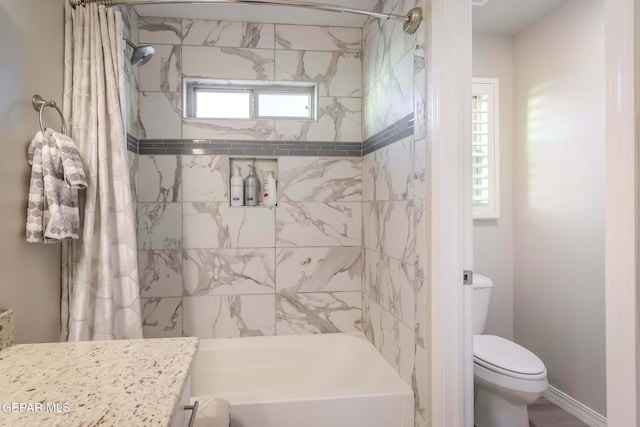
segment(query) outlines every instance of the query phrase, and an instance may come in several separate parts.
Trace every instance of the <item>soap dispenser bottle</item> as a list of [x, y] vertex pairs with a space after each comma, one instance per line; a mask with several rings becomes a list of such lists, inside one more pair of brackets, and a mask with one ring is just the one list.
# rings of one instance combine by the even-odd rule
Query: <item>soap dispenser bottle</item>
[[243, 179], [240, 172], [240, 167], [236, 166], [234, 175], [230, 178], [230, 190], [231, 206], [243, 206], [244, 202], [244, 184]]
[[263, 198], [264, 205], [271, 207], [276, 205], [277, 201], [277, 196], [276, 181], [272, 170], [266, 170], [265, 173], [266, 173], [264, 185]]
[[249, 167], [249, 175], [245, 178], [244, 183], [244, 188], [245, 206], [257, 206], [258, 202], [259, 183], [256, 174], [254, 165], [250, 164]]

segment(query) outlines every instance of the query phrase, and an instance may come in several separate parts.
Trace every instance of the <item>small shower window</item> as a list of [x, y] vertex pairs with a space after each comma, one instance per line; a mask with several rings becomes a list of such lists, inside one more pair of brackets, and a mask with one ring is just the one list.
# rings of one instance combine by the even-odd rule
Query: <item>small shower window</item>
[[250, 101], [251, 95], [249, 92], [241, 91], [230, 91], [202, 89], [194, 93], [195, 99], [195, 109], [198, 118], [217, 118], [221, 117], [239, 119], [251, 119], [251, 114]]
[[317, 100], [315, 84], [288, 82], [272, 82], [266, 83], [251, 81], [241, 81], [185, 80], [185, 118], [210, 119], [268, 119], [291, 120], [315, 120], [316, 104]]
[[311, 119], [312, 94], [308, 93], [263, 93], [259, 92], [257, 95], [257, 113], [258, 117], [273, 117], [277, 118], [286, 117], [304, 118]]

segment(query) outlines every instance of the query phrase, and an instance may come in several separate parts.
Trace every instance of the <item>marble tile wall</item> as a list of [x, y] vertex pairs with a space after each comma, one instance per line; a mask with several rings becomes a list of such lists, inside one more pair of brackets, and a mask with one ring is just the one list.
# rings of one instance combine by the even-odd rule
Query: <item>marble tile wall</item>
[[[133, 51], [131, 47], [125, 45], [125, 59], [124, 64], [126, 107], [126, 113], [127, 119], [125, 123], [127, 133], [133, 137], [138, 139], [140, 124], [139, 126], [138, 97], [139, 67], [133, 67], [130, 62], [130, 56]], [[135, 45], [139, 45], [139, 17], [134, 7], [130, 6], [115, 6], [115, 8], [121, 12], [123, 19], [123, 26], [124, 38], [130, 41]]]
[[156, 156], [140, 155], [138, 185], [138, 238], [144, 337], [197, 336], [202, 338], [360, 331], [362, 327], [362, 181], [361, 157], [279, 157], [279, 203], [277, 207], [229, 207], [229, 157], [217, 155], [162, 155]]
[[[139, 128], [138, 105], [138, 86], [139, 68], [131, 66], [130, 57], [132, 53], [132, 48], [125, 43], [124, 73], [125, 81], [125, 110], [126, 114], [125, 127], [127, 135], [127, 157], [130, 174], [130, 181], [132, 192], [134, 211], [137, 211], [137, 192], [136, 188], [138, 164], [138, 132]], [[123, 35], [125, 39], [130, 41], [136, 46], [139, 41], [138, 31], [139, 23], [139, 17], [133, 6], [115, 6], [115, 9], [121, 12], [123, 20]]]
[[[364, 157], [279, 156], [279, 205], [274, 208], [232, 208], [228, 206], [228, 157], [222, 152], [180, 152], [139, 156], [139, 251], [145, 337], [190, 335], [202, 337], [219, 337], [351, 331], [362, 331], [415, 391], [415, 427], [429, 426], [427, 303], [429, 292], [428, 274], [429, 185], [426, 167], [429, 146], [425, 138], [425, 24], [412, 36], [403, 33], [401, 22], [371, 20], [361, 29], [172, 19], [140, 18], [140, 40], [157, 46], [158, 56], [140, 72], [140, 138], [150, 140], [182, 140], [187, 145], [198, 140], [272, 141], [365, 142]], [[216, 120], [200, 121], [181, 118], [181, 77], [314, 81], [319, 83], [321, 121], [313, 123], [276, 121]], [[429, 22], [427, 2], [411, 0], [380, 0], [375, 10], [403, 14], [416, 5], [423, 7]]]
[[[362, 29], [356, 28], [286, 25], [166, 18], [140, 18], [140, 43], [152, 43], [156, 48], [156, 54], [150, 62], [140, 69], [139, 88], [140, 139], [207, 139], [277, 141], [362, 142]], [[202, 120], [182, 118], [182, 78], [203, 78], [271, 81], [301, 81], [318, 83], [318, 121], [254, 120]]]
[[[415, 427], [427, 427], [429, 418], [428, 373], [428, 341], [426, 320], [428, 291], [427, 238], [429, 216], [427, 209], [428, 176], [425, 170], [428, 146], [425, 139], [425, 64], [424, 23], [415, 35], [408, 35], [403, 32], [399, 22], [371, 20], [364, 26], [363, 76], [364, 154], [362, 166], [363, 202], [363, 326], [365, 334], [403, 378], [413, 386], [415, 395]], [[428, 14], [427, 5], [409, 0], [383, 0], [378, 3], [377, 10], [405, 14], [413, 7], [420, 5]]]
[[[351, 331], [361, 330], [362, 232], [361, 173], [362, 29], [159, 18], [139, 18], [140, 43], [153, 43], [157, 55], [139, 71], [140, 149], [138, 183], [138, 240], [146, 336], [196, 335], [203, 337], [229, 337], [255, 335]], [[318, 82], [320, 116], [316, 122], [269, 120], [195, 120], [182, 118], [182, 79], [187, 77]], [[243, 150], [254, 141], [261, 144], [297, 142], [295, 146], [278, 146], [276, 155], [289, 154], [297, 157], [279, 156], [279, 206], [275, 208], [230, 208], [228, 196], [229, 158], [223, 150], [235, 150], [237, 144], [245, 144]], [[307, 141], [315, 146], [298, 146]]]

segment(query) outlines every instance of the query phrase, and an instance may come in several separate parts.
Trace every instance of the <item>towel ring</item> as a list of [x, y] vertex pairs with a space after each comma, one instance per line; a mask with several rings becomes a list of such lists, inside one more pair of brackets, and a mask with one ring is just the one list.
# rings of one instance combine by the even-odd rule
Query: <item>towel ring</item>
[[52, 107], [57, 111], [60, 116], [62, 123], [62, 130], [63, 134], [67, 135], [67, 125], [62, 112], [54, 100], [48, 101], [44, 100], [41, 96], [36, 94], [32, 99], [32, 103], [34, 108], [39, 114], [39, 122], [42, 132], [45, 132], [45, 127], [43, 117], [43, 112], [46, 107]]

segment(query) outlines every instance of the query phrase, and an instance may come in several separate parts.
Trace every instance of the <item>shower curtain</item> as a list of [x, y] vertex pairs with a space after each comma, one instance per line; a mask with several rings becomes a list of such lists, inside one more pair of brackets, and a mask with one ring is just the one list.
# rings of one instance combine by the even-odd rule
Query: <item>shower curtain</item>
[[64, 243], [62, 266], [61, 341], [142, 338], [142, 326], [139, 293], [135, 221], [127, 158], [124, 119], [125, 113], [123, 27], [121, 13], [107, 7], [96, 5], [79, 6], [74, 9], [67, 3], [65, 13], [64, 113], [71, 130], [71, 136], [77, 145], [84, 162], [89, 184], [80, 201], [82, 226], [81, 239]]

